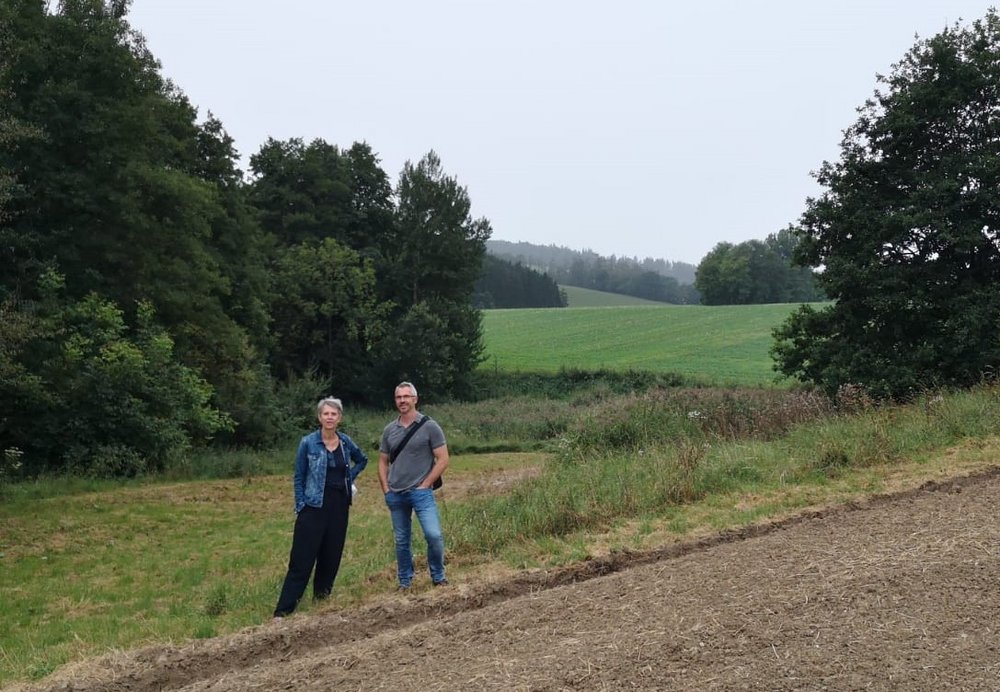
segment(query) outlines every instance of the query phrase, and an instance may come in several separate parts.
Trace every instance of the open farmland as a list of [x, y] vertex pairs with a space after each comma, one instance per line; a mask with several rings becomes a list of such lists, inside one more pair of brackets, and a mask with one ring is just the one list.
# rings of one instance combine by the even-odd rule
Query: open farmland
[[460, 585], [414, 597], [391, 597], [363, 609], [336, 611], [259, 626], [233, 636], [175, 647], [153, 647], [71, 667], [37, 689], [82, 690], [176, 689], [181, 690], [537, 690], [648, 689], [693, 690], [994, 690], [1000, 688], [1000, 649], [996, 642], [996, 614], [1000, 601], [994, 578], [1000, 568], [1000, 529], [994, 511], [1000, 500], [1000, 477], [995, 472], [926, 483], [920, 488], [677, 544], [643, 554], [618, 554], [562, 570], [527, 572], [507, 581]]
[[[10, 665], [36, 653], [13, 648], [13, 640], [56, 631], [49, 663], [24, 666], [12, 690], [477, 689], [876, 690], [1000, 689], [1000, 656], [995, 641], [996, 575], [1000, 567], [999, 458], [1000, 387], [984, 386], [979, 392], [942, 394], [900, 409], [869, 409], [775, 441], [690, 437], [668, 447], [654, 442], [671, 424], [664, 412], [678, 391], [554, 402], [582, 412], [559, 444], [576, 442], [580, 453], [550, 458], [548, 452], [455, 455], [441, 499], [448, 528], [450, 587], [396, 595], [384, 510], [373, 473], [363, 477], [336, 601], [305, 605], [301, 613], [278, 624], [267, 621], [288, 541], [287, 475], [183, 483], [130, 484], [120, 489], [36, 497], [13, 510], [0, 504], [0, 594], [15, 593], [9, 621], [0, 620], [0, 662]], [[433, 409], [451, 432], [464, 428], [467, 445], [487, 434], [477, 421], [546, 418], [523, 399]], [[727, 411], [761, 414], [766, 408], [728, 392], [691, 388], [699, 415], [677, 414], [684, 422], [718, 420]], [[147, 626], [146, 636], [126, 638], [127, 646], [94, 646], [80, 622], [89, 617], [112, 632]], [[612, 450], [615, 431], [652, 431], [639, 445]], [[659, 510], [640, 503], [646, 489], [678, 492]], [[621, 500], [633, 509], [593, 524], [584, 521]], [[781, 401], [797, 392], [769, 388], [752, 401]], [[559, 524], [558, 534], [534, 529], [550, 518]], [[120, 554], [143, 572], [133, 579]], [[711, 493], [694, 479], [717, 479]], [[520, 541], [503, 542], [508, 526]]]
[[693, 379], [722, 384], [747, 385], [769, 385], [776, 377], [768, 351], [772, 345], [771, 331], [788, 317], [798, 306], [789, 304], [747, 306], [696, 306], [646, 305], [586, 308], [491, 310], [482, 313], [487, 358], [481, 367], [502, 372], [556, 372], [562, 368], [636, 370], [676, 373]]

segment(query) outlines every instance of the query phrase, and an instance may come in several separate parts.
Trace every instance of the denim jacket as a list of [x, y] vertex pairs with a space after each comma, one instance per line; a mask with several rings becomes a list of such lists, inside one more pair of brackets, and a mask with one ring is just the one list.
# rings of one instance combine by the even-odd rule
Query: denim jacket
[[[296, 515], [307, 505], [314, 507], [322, 507], [327, 469], [327, 451], [322, 439], [320, 429], [302, 437], [296, 455], [293, 481], [295, 508]], [[337, 432], [344, 454], [342, 459], [347, 460], [348, 467], [345, 480], [347, 496], [350, 502], [351, 494], [351, 485], [368, 463], [367, 457], [357, 445], [345, 433]]]

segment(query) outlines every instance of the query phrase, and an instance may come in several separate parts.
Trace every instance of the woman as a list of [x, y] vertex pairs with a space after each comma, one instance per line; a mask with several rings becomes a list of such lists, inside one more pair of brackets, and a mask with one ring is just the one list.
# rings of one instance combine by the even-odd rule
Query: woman
[[296, 518], [287, 574], [274, 613], [276, 619], [293, 613], [305, 589], [314, 566], [313, 594], [316, 601], [329, 596], [340, 564], [346, 535], [354, 481], [367, 464], [368, 458], [347, 435], [337, 431], [344, 411], [340, 399], [329, 397], [319, 401], [316, 407], [320, 428], [301, 439], [296, 457], [293, 483]]

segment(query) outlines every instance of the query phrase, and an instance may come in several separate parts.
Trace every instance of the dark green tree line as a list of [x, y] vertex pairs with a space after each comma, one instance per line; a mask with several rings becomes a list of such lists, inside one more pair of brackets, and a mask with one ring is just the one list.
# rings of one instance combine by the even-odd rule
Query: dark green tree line
[[792, 265], [792, 255], [798, 240], [790, 227], [769, 236], [764, 241], [752, 240], [738, 244], [720, 243], [702, 260], [697, 269], [695, 285], [700, 293], [702, 303], [708, 305], [727, 305], [808, 302], [820, 300], [822, 295], [817, 287], [813, 271], [809, 268]]
[[[589, 249], [577, 250], [555, 245], [538, 245], [522, 241], [514, 242], [492, 239], [487, 242], [487, 252], [495, 256], [514, 262], [518, 262], [527, 267], [561, 278], [561, 272], [566, 271], [578, 261], [582, 261], [585, 265], [595, 263], [601, 256]], [[650, 272], [675, 279], [681, 286], [692, 285], [694, 281], [696, 266], [687, 263], [670, 261], [659, 258], [646, 257], [641, 259], [634, 257], [617, 256], [609, 258], [622, 265], [631, 267], [637, 272]]]
[[608, 258], [598, 256], [594, 258], [576, 258], [569, 267], [552, 272], [553, 278], [562, 284], [638, 297], [650, 300], [675, 304], [697, 303], [697, 295], [693, 286], [679, 284], [676, 279], [642, 267], [629, 258], [620, 258], [613, 256]]
[[[479, 316], [470, 303], [490, 224], [471, 217], [469, 196], [432, 153], [415, 165], [407, 164], [395, 190], [370, 147], [360, 143], [343, 150], [324, 142], [268, 141], [251, 160], [252, 179], [244, 178], [232, 140], [211, 113], [204, 121], [179, 89], [161, 77], [158, 63], [126, 21], [128, 1], [64, 0], [54, 7], [41, 0], [8, 0], [0, 4], [0, 356], [0, 450], [23, 455], [30, 472], [55, 469], [132, 474], [171, 463], [191, 447], [212, 440], [263, 445], [290, 433], [291, 410], [328, 391], [358, 401], [385, 400], [398, 378], [420, 378], [423, 394], [450, 396], [462, 391], [482, 352]], [[74, 444], [56, 444], [44, 430], [66, 430]]]
[[929, 39], [918, 41], [886, 77], [879, 77], [877, 93], [859, 111], [858, 121], [846, 131], [838, 162], [824, 162], [816, 177], [825, 190], [819, 198], [809, 200], [798, 230], [801, 241], [794, 256], [801, 265], [824, 268], [817, 280], [834, 303], [820, 310], [803, 307], [775, 332], [775, 365], [783, 374], [816, 383], [832, 393], [845, 384], [861, 385], [878, 397], [904, 398], [929, 387], [971, 385], [1000, 366], [1000, 166], [1000, 20], [994, 10], [967, 26], [958, 24]]
[[[58, 429], [68, 410], [87, 407], [88, 432], [70, 445], [76, 465], [124, 467], [141, 455], [154, 466], [179, 449], [229, 427], [217, 391], [200, 383], [203, 377], [218, 383], [240, 376], [252, 352], [245, 330], [227, 314], [225, 302], [236, 279], [211, 251], [211, 240], [229, 221], [221, 189], [199, 174], [210, 166], [198, 144], [213, 137], [195, 124], [195, 111], [186, 100], [158, 76], [158, 65], [123, 19], [126, 3], [105, 4], [94, 0], [66, 0], [51, 14], [43, 3], [17, 0], [3, 4], [4, 54], [0, 85], [7, 120], [28, 125], [36, 133], [0, 150], [0, 167], [16, 182], [6, 202], [4, 229], [6, 261], [0, 267], [0, 290], [13, 323], [27, 327], [4, 352], [5, 370], [14, 376], [4, 381], [3, 446], [30, 449], [33, 467], [63, 467], [67, 457], [42, 446], [23, 417], [24, 410], [36, 413], [37, 421]], [[164, 423], [144, 437], [129, 426], [129, 406], [140, 412], [168, 401], [174, 406], [175, 424]], [[108, 413], [101, 425], [88, 417], [91, 412]], [[112, 369], [130, 364], [126, 375]], [[103, 403], [118, 399], [109, 411]]]
[[566, 298], [556, 282], [546, 274], [541, 273], [517, 263], [512, 262], [487, 254], [484, 258], [482, 270], [475, 286], [474, 305], [480, 308], [522, 308], [545, 307], [566, 307]]

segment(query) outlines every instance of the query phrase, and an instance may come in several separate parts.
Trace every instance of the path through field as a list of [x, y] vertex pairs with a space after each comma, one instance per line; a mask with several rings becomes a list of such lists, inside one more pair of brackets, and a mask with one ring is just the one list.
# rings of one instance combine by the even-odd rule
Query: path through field
[[74, 667], [48, 683], [48, 688], [68, 690], [589, 690], [612, 689], [709, 690], [1000, 690], [1000, 470], [899, 494], [668, 548], [653, 554], [620, 554], [566, 571], [529, 573], [504, 584], [458, 585], [412, 597], [394, 597], [365, 609], [297, 618], [253, 628], [236, 635], [182, 647], [148, 649]]

